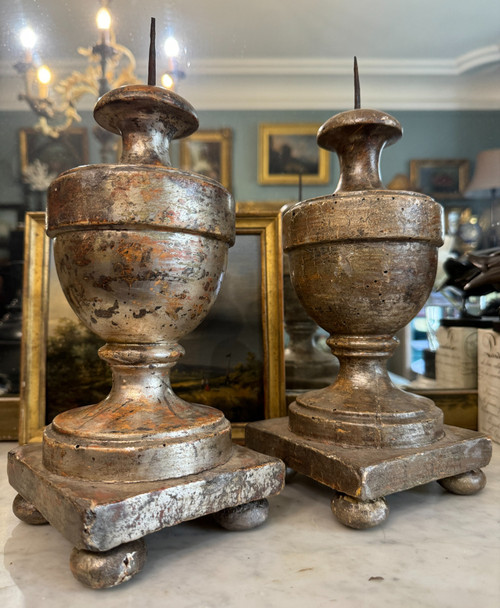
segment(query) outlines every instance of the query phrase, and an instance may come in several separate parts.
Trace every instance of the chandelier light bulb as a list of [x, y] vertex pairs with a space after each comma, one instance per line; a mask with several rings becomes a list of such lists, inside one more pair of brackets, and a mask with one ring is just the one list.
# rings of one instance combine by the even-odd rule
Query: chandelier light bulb
[[174, 82], [172, 78], [168, 73], [164, 73], [161, 78], [161, 83], [163, 87], [168, 89], [172, 89], [174, 85]]
[[174, 36], [169, 36], [166, 40], [164, 44], [164, 49], [167, 56], [174, 58], [179, 56], [180, 49], [179, 45], [177, 41]]
[[20, 33], [20, 39], [22, 46], [26, 49], [33, 49], [37, 39], [37, 37], [35, 33], [31, 27], [27, 26], [22, 29]]
[[37, 78], [40, 83], [44, 84], [48, 84], [51, 80], [52, 76], [50, 69], [45, 65], [42, 65], [37, 71]]
[[99, 30], [109, 30], [111, 25], [111, 16], [108, 10], [103, 6], [97, 13], [96, 18], [97, 26]]

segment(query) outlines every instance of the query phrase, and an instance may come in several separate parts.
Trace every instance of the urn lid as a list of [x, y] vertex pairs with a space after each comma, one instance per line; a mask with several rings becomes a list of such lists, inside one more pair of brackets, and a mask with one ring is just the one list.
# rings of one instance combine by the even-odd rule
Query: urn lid
[[181, 96], [170, 90], [155, 86], [138, 84], [119, 87], [108, 92], [98, 100], [94, 109], [94, 118], [99, 125], [111, 132], [120, 135], [134, 124], [137, 131], [146, 123], [154, 120], [156, 128], [160, 123], [171, 139], [177, 139], [189, 136], [198, 129], [199, 123], [196, 113], [192, 105]]
[[170, 140], [191, 135], [198, 128], [198, 119], [192, 106], [179, 95], [166, 89], [150, 85], [127, 85], [108, 92], [99, 99], [94, 111], [95, 120], [103, 127], [122, 136], [122, 154], [118, 165], [91, 165], [69, 170], [52, 182], [48, 194], [47, 232], [51, 237], [65, 231], [95, 229], [120, 229], [125, 228], [179, 231], [211, 237], [232, 245], [235, 238], [234, 202], [230, 193], [218, 182], [210, 178], [190, 172], [176, 169], [171, 166], [169, 154]]
[[331, 151], [336, 151], [340, 161], [340, 178], [336, 192], [343, 192], [378, 189], [383, 189], [380, 172], [380, 158], [383, 148], [394, 143], [401, 138], [403, 130], [399, 122], [389, 114], [376, 110], [361, 108], [358, 64], [355, 56], [354, 61], [354, 110], [339, 113], [325, 122], [318, 131], [317, 140], [319, 146]]
[[319, 146], [338, 153], [340, 169], [340, 177], [335, 193], [300, 202], [286, 210], [283, 215], [283, 231], [285, 251], [313, 243], [385, 241], [427, 243], [433, 247], [442, 245], [443, 212], [441, 206], [428, 196], [420, 193], [384, 189], [380, 172], [380, 157], [385, 146], [391, 145], [401, 138], [403, 130], [398, 120], [385, 112], [360, 107], [357, 65], [355, 61], [355, 108], [335, 115], [324, 123], [318, 131], [317, 142]]
[[98, 100], [94, 110], [94, 118], [99, 125], [111, 132], [122, 136], [123, 147], [120, 162], [131, 164], [152, 164], [170, 166], [169, 148], [171, 140], [189, 136], [197, 130], [199, 123], [194, 108], [186, 100], [176, 93], [160, 87], [139, 84], [120, 87], [109, 91]]
[[384, 147], [391, 145], [401, 138], [403, 131], [402, 127], [398, 120], [386, 113], [377, 110], [367, 109], [355, 109], [337, 114], [324, 123], [318, 131], [317, 140], [319, 146], [338, 154], [340, 165], [340, 179], [336, 191], [354, 191], [384, 188], [380, 173], [380, 156]]

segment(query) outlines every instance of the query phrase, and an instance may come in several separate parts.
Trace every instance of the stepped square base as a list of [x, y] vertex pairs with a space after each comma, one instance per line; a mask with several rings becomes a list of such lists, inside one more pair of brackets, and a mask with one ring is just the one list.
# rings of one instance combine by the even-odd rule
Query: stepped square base
[[246, 426], [246, 445], [251, 448], [282, 459], [287, 466], [337, 491], [362, 501], [373, 500], [432, 481], [459, 475], [486, 466], [490, 461], [492, 449], [490, 439], [482, 433], [446, 425], [444, 437], [428, 446], [417, 448], [384, 448], [343, 447], [331, 442], [310, 440], [290, 431], [287, 417], [251, 423]]
[[240, 446], [234, 446], [231, 458], [225, 464], [197, 474], [169, 480], [142, 482], [90, 482], [52, 474], [46, 470], [42, 463], [42, 445], [29, 445], [14, 449], [9, 454], [8, 470], [10, 483], [27, 502], [32, 504], [40, 514], [78, 549], [101, 552], [141, 538], [155, 531], [209, 514], [262, 499], [280, 492], [284, 484], [285, 467], [281, 461]]

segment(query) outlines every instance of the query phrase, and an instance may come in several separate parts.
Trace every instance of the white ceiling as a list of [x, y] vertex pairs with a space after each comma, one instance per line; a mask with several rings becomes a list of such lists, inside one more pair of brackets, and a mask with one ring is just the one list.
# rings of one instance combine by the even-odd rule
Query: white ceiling
[[[362, 86], [362, 102], [387, 109], [432, 109], [437, 108], [500, 109], [500, 0], [154, 0], [115, 0], [110, 4], [117, 40], [131, 49], [137, 58], [139, 75], [144, 77], [148, 43], [149, 17], [157, 18], [158, 48], [168, 32], [172, 32], [186, 48], [187, 77], [180, 92], [199, 108], [308, 108], [343, 108], [352, 104], [352, 56], [358, 55]], [[12, 65], [21, 55], [16, 33], [27, 22], [39, 33], [38, 49], [43, 59], [62, 74], [72, 69], [85, 69], [85, 60], [76, 53], [77, 46], [90, 46], [96, 42], [95, 13], [99, 5], [98, 1], [66, 0], [2, 0], [0, 8], [0, 76], [3, 80], [0, 107], [13, 109], [19, 105]], [[162, 58], [159, 51], [157, 67], [161, 70]]]

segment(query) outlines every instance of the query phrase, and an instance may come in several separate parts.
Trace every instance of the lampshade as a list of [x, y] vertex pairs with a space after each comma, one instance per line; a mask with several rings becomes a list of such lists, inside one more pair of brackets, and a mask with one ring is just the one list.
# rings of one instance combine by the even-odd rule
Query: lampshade
[[482, 151], [478, 155], [476, 161], [475, 171], [472, 179], [465, 191], [466, 198], [490, 198], [495, 195], [491, 191], [500, 190], [500, 148]]

